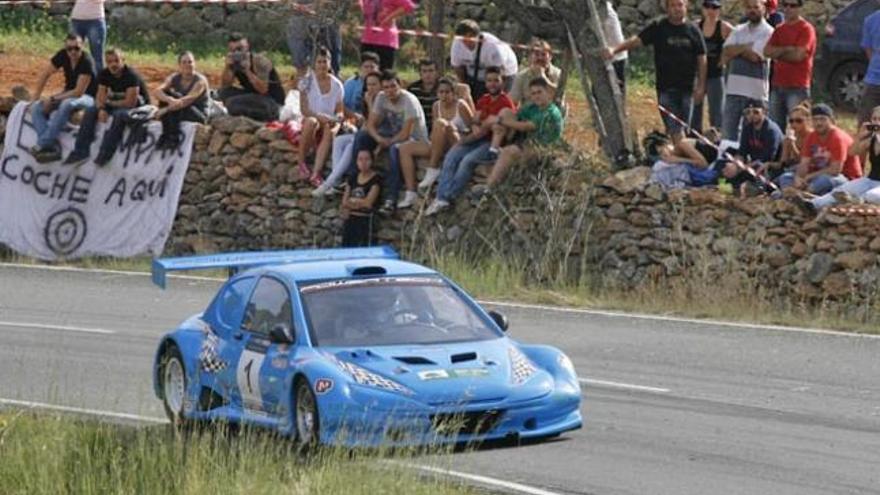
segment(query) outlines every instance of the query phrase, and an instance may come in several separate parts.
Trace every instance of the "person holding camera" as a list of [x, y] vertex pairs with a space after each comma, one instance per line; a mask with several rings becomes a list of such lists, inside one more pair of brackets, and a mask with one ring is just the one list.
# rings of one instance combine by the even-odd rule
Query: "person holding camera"
[[228, 48], [225, 67], [221, 77], [221, 87], [218, 96], [231, 116], [245, 116], [264, 122], [278, 119], [280, 108], [284, 105], [285, 93], [278, 74], [269, 58], [262, 54], [252, 52], [247, 38], [240, 33], [231, 33], [227, 40]]
[[853, 143], [849, 150], [850, 156], [860, 156], [867, 152], [870, 169], [868, 175], [846, 183], [826, 194], [813, 199], [806, 203], [808, 208], [816, 210], [832, 205], [842, 199], [859, 198], [867, 203], [880, 204], [880, 105], [873, 108], [869, 121], [862, 124], [856, 140]]

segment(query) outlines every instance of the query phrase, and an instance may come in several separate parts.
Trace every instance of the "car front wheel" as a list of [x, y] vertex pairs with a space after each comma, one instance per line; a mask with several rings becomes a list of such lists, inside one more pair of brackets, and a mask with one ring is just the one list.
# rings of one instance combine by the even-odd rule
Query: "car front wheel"
[[174, 427], [179, 427], [184, 426], [186, 422], [184, 416], [184, 405], [187, 383], [185, 370], [179, 349], [175, 346], [170, 346], [163, 357], [162, 364], [160, 373], [163, 396], [163, 403], [166, 414]]
[[303, 446], [310, 447], [314, 446], [318, 443], [320, 427], [320, 421], [317, 402], [314, 394], [311, 389], [307, 380], [301, 378], [296, 382], [295, 407], [295, 416], [297, 437]]
[[842, 64], [834, 70], [829, 80], [829, 89], [831, 97], [835, 107], [851, 111], [856, 111], [860, 100], [863, 88], [862, 81], [866, 71], [866, 67], [864, 63], [857, 61], [850, 61]]

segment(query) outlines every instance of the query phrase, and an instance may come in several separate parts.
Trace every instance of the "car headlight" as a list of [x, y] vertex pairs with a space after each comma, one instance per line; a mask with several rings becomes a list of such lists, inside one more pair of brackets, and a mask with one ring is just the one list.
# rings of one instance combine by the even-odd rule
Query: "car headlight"
[[560, 353], [557, 359], [557, 362], [560, 367], [566, 370], [574, 376], [576, 373], [572, 361], [564, 354]]
[[399, 383], [381, 376], [353, 363], [341, 360], [331, 355], [331, 359], [358, 384], [381, 389], [393, 392], [409, 395], [413, 394], [412, 390]]
[[512, 381], [515, 385], [519, 385], [527, 381], [531, 376], [537, 372], [537, 368], [518, 348], [510, 346], [509, 349], [509, 356], [510, 360]]

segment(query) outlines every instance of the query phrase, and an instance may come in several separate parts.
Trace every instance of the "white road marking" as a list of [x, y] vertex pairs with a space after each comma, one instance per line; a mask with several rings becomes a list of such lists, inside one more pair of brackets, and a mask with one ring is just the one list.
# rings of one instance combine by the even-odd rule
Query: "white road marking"
[[531, 486], [499, 479], [457, 471], [418, 464], [406, 463], [396, 463], [403, 466], [448, 477], [453, 477], [466, 480], [487, 486], [503, 489], [506, 493], [519, 493], [533, 495], [560, 495], [558, 493]]
[[118, 332], [112, 330], [74, 326], [49, 324], [25, 322], [0, 321], [0, 327], [10, 327], [42, 329], [61, 331], [66, 331], [86, 333], [105, 334], [114, 334]]
[[[703, 319], [656, 315], [640, 313], [628, 313], [620, 311], [601, 310], [498, 301], [478, 300], [480, 304], [527, 309], [533, 309], [566, 313], [647, 320], [721, 326], [735, 328], [772, 330], [858, 338], [880, 339], [880, 334], [855, 333], [816, 328], [736, 322], [710, 319]], [[149, 277], [151, 273], [145, 272], [47, 265], [35, 265], [24, 263], [0, 263], [0, 267], [57, 271], [84, 272]], [[225, 281], [221, 278], [174, 274], [170, 274], [169, 278], [184, 280], [205, 281]]]
[[602, 380], [583, 378], [578, 377], [578, 381], [583, 384], [596, 386], [640, 391], [656, 393], [667, 393], [671, 392], [671, 389], [647, 386], [624, 383]]
[[162, 424], [169, 423], [167, 419], [163, 418], [100, 410], [63, 406], [45, 403], [10, 399], [0, 398], [0, 405], [18, 406], [27, 408], [71, 413], [135, 421], [158, 424]]

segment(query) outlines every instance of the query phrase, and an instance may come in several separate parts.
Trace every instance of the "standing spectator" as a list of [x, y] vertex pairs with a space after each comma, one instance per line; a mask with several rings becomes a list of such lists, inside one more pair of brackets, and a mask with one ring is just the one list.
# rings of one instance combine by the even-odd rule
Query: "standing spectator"
[[865, 18], [863, 25], [861, 46], [870, 62], [863, 79], [864, 87], [860, 102], [858, 116], [860, 124], [869, 120], [871, 116], [869, 112], [880, 104], [880, 11], [877, 11]]
[[96, 67], [96, 74], [103, 69], [104, 55], [104, 46], [106, 42], [107, 27], [104, 9], [105, 0], [76, 0], [70, 16], [71, 30], [81, 38], [88, 41], [91, 55]]
[[765, 12], [766, 10], [765, 18], [771, 27], [775, 28], [783, 22], [784, 22], [784, 17], [781, 12], [778, 11], [778, 0], [766, 0], [765, 4]]
[[811, 113], [814, 130], [807, 138], [801, 153], [801, 160], [796, 171], [783, 174], [778, 181], [781, 188], [793, 187], [797, 189], [806, 190], [815, 195], [823, 195], [846, 182], [848, 176], [861, 176], [861, 169], [857, 156], [849, 156], [848, 151], [853, 141], [848, 134], [834, 125], [834, 115], [832, 109], [823, 103], [813, 106]]
[[[733, 29], [731, 24], [721, 19], [720, 13], [721, 7], [721, 0], [704, 0], [702, 6], [702, 17], [698, 24], [703, 36], [707, 51], [706, 101], [708, 101], [709, 121], [711, 127], [722, 128], [722, 109], [725, 93], [723, 77], [723, 68], [722, 53], [723, 45]], [[698, 130], [703, 130], [703, 101], [695, 101], [694, 110], [693, 127]]]
[[364, 82], [368, 74], [374, 73], [378, 72], [380, 60], [378, 55], [372, 52], [361, 52], [359, 73], [345, 81], [344, 86], [344, 105], [347, 118], [352, 118], [361, 123], [364, 121], [364, 116], [363, 99], [365, 92]]
[[831, 192], [811, 200], [813, 209], [818, 209], [835, 204], [837, 200], [836, 196], [843, 194], [859, 198], [869, 203], [880, 204], [880, 138], [878, 134], [880, 130], [880, 106], [873, 108], [869, 122], [862, 123], [856, 140], [849, 151], [851, 156], [860, 156], [867, 153], [870, 165], [869, 175], [846, 183], [836, 188]]
[[75, 147], [63, 163], [67, 165], [77, 165], [89, 160], [91, 144], [94, 140], [97, 122], [105, 123], [112, 118], [112, 124], [104, 133], [98, 154], [94, 161], [96, 165], [102, 166], [107, 164], [111, 159], [122, 139], [127, 122], [127, 117], [130, 110], [141, 105], [148, 104], [150, 100], [146, 85], [140, 75], [125, 63], [122, 50], [110, 47], [105, 54], [106, 67], [98, 75], [98, 85], [95, 100], [95, 106], [86, 108], [75, 142]]
[[412, 206], [416, 199], [416, 158], [423, 157], [429, 158], [428, 166], [424, 178], [418, 185], [418, 189], [427, 192], [440, 174], [439, 166], [444, 154], [450, 148], [459, 142], [462, 136], [468, 132], [473, 113], [465, 100], [456, 98], [454, 84], [449, 78], [441, 78], [438, 82], [437, 92], [440, 98], [435, 102], [431, 113], [436, 120], [430, 133], [430, 142], [412, 141], [399, 145], [401, 171], [403, 175], [406, 191], [404, 199], [398, 203], [397, 208], [407, 208]]
[[[343, 115], [343, 85], [331, 72], [331, 52], [323, 47], [318, 49], [314, 62], [314, 68], [300, 80], [299, 90], [301, 111], [303, 116], [301, 137], [298, 149], [300, 180], [308, 179], [313, 186], [318, 187], [323, 183], [321, 174], [325, 161], [330, 153], [333, 140], [339, 130]], [[316, 149], [313, 170], [306, 163], [306, 158], [315, 147]]]
[[242, 115], [261, 121], [272, 121], [278, 118], [280, 108], [284, 105], [285, 93], [278, 74], [271, 61], [265, 55], [252, 52], [247, 38], [240, 33], [231, 33], [227, 40], [228, 51], [225, 65], [221, 78], [221, 88], [219, 92], [219, 98], [232, 116]]
[[[96, 71], [91, 56], [83, 52], [83, 40], [79, 35], [72, 33], [65, 38], [64, 47], [54, 55], [38, 80], [31, 114], [37, 137], [37, 144], [30, 150], [36, 160], [41, 163], [61, 160], [61, 150], [56, 138], [69, 120], [71, 113], [77, 110], [94, 106], [94, 97], [97, 87]], [[41, 97], [49, 77], [59, 70], [64, 70], [64, 90], [45, 99]]]
[[361, 36], [361, 52], [368, 51], [377, 53], [380, 58], [380, 67], [383, 70], [394, 68], [396, 50], [399, 48], [399, 38], [396, 19], [415, 10], [415, 4], [410, 0], [358, 0], [364, 19], [364, 29]]
[[424, 112], [428, 128], [428, 132], [431, 132], [433, 121], [433, 117], [432, 112], [434, 104], [438, 100], [437, 88], [437, 84], [439, 76], [436, 63], [432, 60], [426, 59], [419, 60], [419, 79], [408, 86], [407, 90], [414, 95], [419, 100]]
[[344, 219], [342, 247], [359, 247], [372, 245], [374, 212], [376, 203], [380, 194], [381, 177], [373, 169], [373, 156], [369, 150], [360, 150], [357, 155], [356, 160], [358, 173], [345, 185], [341, 207], [341, 212]]
[[770, 95], [770, 118], [782, 126], [790, 110], [809, 98], [812, 78], [813, 60], [816, 48], [816, 34], [813, 25], [801, 16], [802, 0], [784, 0], [785, 21], [776, 27], [764, 49], [764, 55], [774, 61]]
[[501, 112], [498, 123], [493, 126], [492, 146], [496, 147], [500, 145], [504, 135], [511, 131], [520, 133], [514, 143], [501, 148], [486, 184], [474, 188], [474, 197], [479, 198], [488, 193], [503, 180], [516, 158], [520, 156], [525, 148], [536, 146], [551, 146], [559, 142], [562, 136], [563, 120], [561, 112], [552, 99], [552, 92], [546, 80], [542, 78], [535, 78], [530, 85], [530, 97], [531, 103], [521, 108], [514, 117], [512, 112]]
[[[693, 102], [702, 102], [705, 94], [707, 67], [706, 46], [701, 31], [694, 25], [686, 20], [687, 8], [686, 0], [666, 0], [667, 16], [652, 22], [637, 35], [613, 47], [607, 47], [604, 55], [607, 60], [611, 60], [618, 53], [647, 45], [653, 45], [658, 102], [682, 120], [687, 121], [691, 119]], [[661, 112], [667, 132], [676, 141], [683, 136], [681, 126], [675, 120]]]
[[536, 78], [543, 78], [547, 80], [550, 88], [555, 94], [561, 74], [561, 69], [552, 64], [552, 49], [550, 45], [547, 41], [537, 38], [533, 38], [530, 43], [529, 58], [529, 66], [518, 73], [514, 81], [510, 96], [517, 105], [528, 104], [529, 83]]
[[445, 156], [440, 174], [436, 197], [426, 211], [426, 215], [433, 215], [447, 208], [461, 193], [467, 185], [478, 162], [485, 157], [489, 149], [492, 126], [498, 122], [498, 116], [503, 110], [514, 111], [516, 106], [503, 88], [500, 67], [491, 67], [486, 70], [486, 93], [476, 102], [476, 113], [471, 122], [471, 133], [462, 138]]
[[209, 84], [207, 78], [202, 74], [196, 71], [196, 62], [193, 54], [187, 50], [178, 56], [178, 71], [172, 74], [157, 88], [156, 95], [160, 103], [167, 105], [158, 113], [162, 123], [162, 133], [159, 138], [156, 146], [160, 149], [166, 148], [174, 150], [181, 142], [180, 122], [188, 122], [207, 123], [207, 113]]
[[[308, 72], [309, 66], [313, 64], [313, 56], [319, 47], [326, 47], [331, 53], [331, 64], [334, 74], [339, 75], [341, 64], [341, 35], [338, 22], [334, 20], [336, 16], [322, 10], [334, 7], [334, 3], [327, 0], [298, 0], [294, 3], [293, 14], [287, 26], [287, 43], [293, 65], [297, 71], [297, 77], [301, 77]], [[343, 17], [346, 12], [332, 12]], [[348, 2], [339, 2], [346, 7]]]
[[[766, 103], [761, 100], [749, 100], [744, 111], [745, 115], [737, 153], [745, 162], [745, 164], [763, 176], [769, 163], [778, 161], [780, 154], [783, 139], [783, 135], [778, 125], [766, 116]], [[751, 176], [747, 172], [739, 171], [733, 163], [728, 163], [723, 170], [723, 175], [730, 180], [731, 185], [736, 189], [749, 180]]]
[[515, 77], [518, 71], [518, 63], [516, 55], [509, 45], [490, 33], [481, 31], [478, 23], [470, 18], [458, 22], [455, 31], [456, 36], [451, 47], [451, 63], [459, 80], [468, 84], [473, 99], [479, 99], [486, 91], [485, 85], [486, 69], [490, 67], [500, 67], [505, 91], [510, 91]]
[[724, 43], [722, 63], [729, 64], [722, 130], [723, 138], [734, 141], [738, 140], [738, 131], [741, 117], [748, 101], [755, 100], [767, 102], [769, 98], [769, 84], [770, 70], [769, 61], [763, 56], [764, 48], [774, 30], [766, 21], [764, 15], [764, 5], [761, 0], [744, 0], [747, 21], [738, 25]]
[[[597, 2], [597, 8], [602, 25], [606, 44], [609, 46], [617, 46], [625, 41], [619, 17], [610, 0]], [[616, 76], [621, 94], [621, 102], [626, 103], [626, 66], [628, 58], [628, 52], [624, 51], [615, 55], [611, 60], [612, 66]]]

